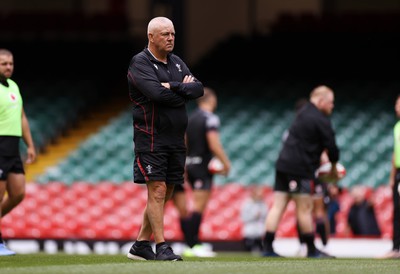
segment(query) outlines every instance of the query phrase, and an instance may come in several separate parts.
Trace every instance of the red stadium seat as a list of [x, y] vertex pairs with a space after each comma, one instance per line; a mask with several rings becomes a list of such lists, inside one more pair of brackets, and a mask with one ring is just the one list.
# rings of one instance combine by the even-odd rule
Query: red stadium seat
[[[11, 238], [44, 238], [107, 239], [131, 239], [137, 236], [142, 220], [142, 214], [146, 204], [147, 194], [146, 187], [128, 182], [117, 185], [106, 182], [96, 185], [83, 182], [77, 182], [68, 187], [57, 182], [44, 185], [30, 186], [26, 197], [23, 202], [1, 221], [4, 237]], [[242, 223], [240, 217], [240, 210], [243, 202], [248, 196], [248, 192], [245, 187], [232, 184], [220, 187], [215, 187], [209, 204], [204, 214], [200, 230], [200, 236], [203, 241], [240, 240], [241, 236]], [[378, 221], [382, 231], [382, 237], [389, 238], [392, 233], [392, 214], [391, 191], [386, 187], [379, 187], [373, 194], [375, 198]], [[170, 241], [183, 239], [179, 221], [179, 213], [170, 200], [165, 207], [165, 237]], [[278, 228], [277, 237], [297, 237], [295, 209], [295, 204], [291, 201]], [[337, 232], [335, 237], [347, 237], [347, 216], [352, 200], [348, 193], [344, 192], [340, 198], [341, 210], [337, 215]], [[266, 186], [265, 191], [265, 201], [271, 205], [273, 201], [273, 191]]]

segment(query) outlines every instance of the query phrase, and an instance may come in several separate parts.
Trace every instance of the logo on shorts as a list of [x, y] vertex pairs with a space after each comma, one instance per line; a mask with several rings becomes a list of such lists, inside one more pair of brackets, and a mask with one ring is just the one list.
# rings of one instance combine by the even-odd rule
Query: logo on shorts
[[146, 166], [147, 174], [152, 174], [152, 166], [151, 165], [148, 165]]
[[194, 189], [201, 189], [203, 185], [203, 181], [201, 180], [196, 180], [194, 183]]
[[289, 189], [292, 191], [296, 190], [297, 186], [297, 182], [295, 180], [291, 180], [289, 183]]
[[320, 194], [324, 193], [323, 192], [323, 189], [321, 185], [316, 185], [315, 188], [315, 193]]

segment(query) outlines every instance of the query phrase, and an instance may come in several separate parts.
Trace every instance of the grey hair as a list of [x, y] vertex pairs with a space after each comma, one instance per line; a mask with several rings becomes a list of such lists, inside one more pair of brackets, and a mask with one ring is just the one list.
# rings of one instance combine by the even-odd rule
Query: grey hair
[[11, 51], [7, 49], [1, 48], [0, 49], [0, 55], [8, 55], [12, 56], [13, 55]]
[[154, 30], [159, 28], [161, 25], [165, 25], [169, 24], [173, 25], [173, 23], [169, 18], [160, 16], [161, 17], [156, 17], [151, 20], [150, 21], [148, 25], [147, 34], [153, 33]]

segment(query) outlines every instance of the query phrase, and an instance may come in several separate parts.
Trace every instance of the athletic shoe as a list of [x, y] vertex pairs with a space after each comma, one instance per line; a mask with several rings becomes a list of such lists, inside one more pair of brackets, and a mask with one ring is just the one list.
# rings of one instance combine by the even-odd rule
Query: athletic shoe
[[307, 255], [307, 245], [305, 244], [301, 244], [299, 250], [296, 255], [299, 257], [306, 257]]
[[194, 257], [196, 256], [193, 251], [192, 248], [188, 247], [186, 247], [182, 253], [183, 256], [186, 257]]
[[0, 256], [9, 256], [17, 254], [13, 251], [7, 248], [5, 244], [4, 243], [0, 243]]
[[182, 260], [181, 256], [175, 254], [170, 246], [166, 244], [164, 244], [157, 248], [155, 260], [174, 261], [182, 261]]
[[263, 257], [273, 257], [277, 258], [279, 257], [283, 258], [284, 257], [278, 254], [274, 251], [264, 251], [262, 254]]
[[320, 250], [316, 249], [317, 250], [313, 253], [310, 253], [306, 256], [309, 258], [328, 259], [332, 259], [337, 257], [328, 254]]
[[196, 245], [192, 247], [192, 251], [194, 255], [194, 256], [199, 257], [214, 257], [218, 254], [217, 253], [213, 251], [208, 247], [202, 244], [196, 244]]
[[396, 250], [393, 250], [387, 253], [382, 256], [378, 257], [380, 259], [400, 259], [400, 252]]
[[134, 260], [155, 260], [155, 253], [154, 253], [150, 244], [142, 244], [141, 246], [137, 246], [135, 241], [135, 243], [132, 246], [127, 255], [128, 258]]

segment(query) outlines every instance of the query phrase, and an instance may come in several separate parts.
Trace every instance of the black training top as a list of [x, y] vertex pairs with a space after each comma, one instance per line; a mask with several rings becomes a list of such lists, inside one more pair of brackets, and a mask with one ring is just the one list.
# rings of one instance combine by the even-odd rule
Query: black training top
[[[186, 64], [177, 56], [173, 54], [169, 54], [167, 63], [161, 62], [154, 58], [147, 48], [132, 58], [128, 71], [128, 79], [129, 93], [131, 100], [134, 104], [133, 109], [134, 142], [135, 146], [135, 151], [139, 152], [185, 150], [184, 136], [187, 125], [188, 118], [185, 104], [188, 100], [195, 99], [203, 95], [204, 92], [202, 83], [196, 79], [195, 82], [182, 84], [185, 75], [192, 75]], [[160, 84], [167, 81], [170, 85], [170, 90]]]
[[289, 133], [286, 140], [283, 142], [283, 146], [276, 163], [276, 170], [291, 174], [303, 176], [314, 180], [316, 171], [320, 164], [320, 156], [324, 149], [328, 149], [328, 157], [331, 162], [337, 162], [339, 159], [339, 150], [336, 144], [335, 135], [330, 119], [320, 111], [312, 103], [308, 102], [298, 113], [294, 121], [289, 129]]
[[215, 114], [198, 108], [189, 116], [189, 122], [186, 134], [187, 149], [187, 158], [186, 165], [194, 165], [196, 164], [201, 165], [206, 168], [213, 155], [210, 150], [208, 142], [206, 137], [206, 133], [211, 130], [219, 131], [220, 123], [219, 117]]

